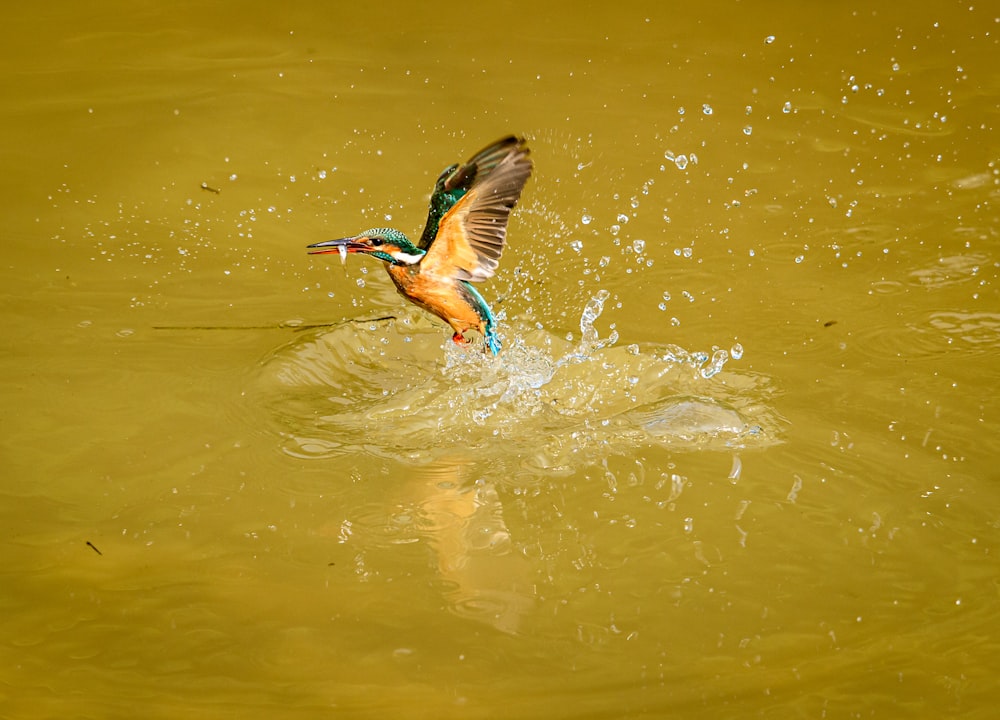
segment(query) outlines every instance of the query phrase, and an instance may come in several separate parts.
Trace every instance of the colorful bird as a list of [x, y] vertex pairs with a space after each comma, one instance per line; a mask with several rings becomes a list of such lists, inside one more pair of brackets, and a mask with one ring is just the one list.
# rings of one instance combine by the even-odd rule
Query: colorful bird
[[498, 265], [506, 239], [508, 219], [533, 168], [525, 139], [509, 136], [483, 149], [464, 164], [454, 164], [444, 170], [438, 178], [431, 196], [426, 224], [418, 244], [414, 245], [401, 231], [390, 228], [373, 228], [354, 236], [309, 245], [310, 254], [339, 253], [344, 262], [348, 253], [369, 254], [387, 263], [386, 269], [400, 294], [415, 304], [447, 322], [454, 330], [453, 341], [461, 346], [472, 342], [465, 333], [473, 329], [483, 336], [486, 348], [494, 355], [498, 355], [501, 346], [495, 330], [496, 321], [484, 298], [470, 283], [482, 281], [492, 277]]

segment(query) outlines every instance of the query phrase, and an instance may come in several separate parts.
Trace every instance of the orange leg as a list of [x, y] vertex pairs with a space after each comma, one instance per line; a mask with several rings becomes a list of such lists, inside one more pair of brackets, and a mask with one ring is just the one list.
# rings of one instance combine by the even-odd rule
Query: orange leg
[[465, 346], [471, 343], [471, 341], [467, 339], [459, 332], [455, 332], [452, 338], [453, 342], [457, 345], [461, 346]]

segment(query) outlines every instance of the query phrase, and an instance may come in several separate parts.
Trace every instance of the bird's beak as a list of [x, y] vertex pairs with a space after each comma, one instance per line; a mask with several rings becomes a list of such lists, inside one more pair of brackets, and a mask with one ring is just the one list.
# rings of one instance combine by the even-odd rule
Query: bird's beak
[[366, 246], [358, 242], [356, 237], [350, 237], [315, 243], [307, 246], [310, 255], [339, 253], [342, 263], [346, 263], [347, 254], [350, 252], [357, 252]]

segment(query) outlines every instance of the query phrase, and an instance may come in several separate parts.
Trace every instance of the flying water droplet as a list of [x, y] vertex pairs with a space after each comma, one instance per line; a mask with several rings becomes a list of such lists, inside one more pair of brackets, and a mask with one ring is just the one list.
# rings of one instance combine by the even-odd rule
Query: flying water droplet
[[601, 289], [590, 300], [585, 307], [581, 315], [580, 328], [584, 338], [588, 338], [592, 336], [596, 339], [596, 331], [592, 325], [601, 314], [605, 303], [610, 296], [610, 292], [605, 289]]
[[602, 340], [594, 324], [603, 311], [604, 306], [610, 295], [610, 291], [601, 288], [588, 302], [581, 315], [580, 326], [582, 336], [578, 352], [570, 355], [565, 359], [576, 359], [590, 355], [593, 351], [614, 343], [618, 338], [617, 331], [612, 330], [608, 337]]
[[729, 352], [723, 349], [718, 349], [713, 354], [710, 362], [704, 367], [700, 371], [701, 376], [706, 379], [712, 377], [720, 372], [729, 358]]

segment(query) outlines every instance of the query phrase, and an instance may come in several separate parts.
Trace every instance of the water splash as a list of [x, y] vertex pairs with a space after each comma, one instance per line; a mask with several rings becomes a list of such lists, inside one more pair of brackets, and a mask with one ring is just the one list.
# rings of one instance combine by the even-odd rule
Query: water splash
[[556, 362], [556, 366], [569, 362], [586, 359], [592, 356], [594, 352], [617, 342], [618, 332], [613, 329], [607, 338], [601, 339], [595, 325], [596, 320], [601, 316], [606, 302], [610, 296], [610, 292], [602, 288], [587, 303], [582, 312], [579, 325], [581, 333], [581, 339], [579, 344], [573, 352], [569, 353]]
[[610, 454], [626, 454], [643, 445], [664, 445], [676, 448], [730, 448], [774, 442], [776, 424], [764, 401], [768, 383], [757, 375], [725, 373], [725, 382], [715, 381], [737, 350], [689, 351], [676, 345], [652, 344], [617, 346], [618, 335], [613, 329], [603, 338], [596, 325], [611, 294], [603, 289], [588, 300], [580, 315], [581, 338], [575, 344], [537, 328], [519, 328], [516, 337], [504, 337], [505, 351], [495, 358], [446, 343], [442, 354], [440, 329], [430, 323], [392, 321], [348, 324], [307, 335], [276, 351], [262, 363], [258, 387], [266, 394], [289, 454], [312, 457], [362, 452], [411, 460], [430, 459], [440, 452], [471, 454], [546, 472], [571, 468]]
[[601, 340], [594, 324], [603, 312], [604, 304], [610, 296], [609, 291], [602, 289], [587, 303], [582, 313], [580, 322], [581, 340], [580, 352], [588, 355], [605, 346], [616, 342], [618, 333], [614, 331], [606, 340]]

